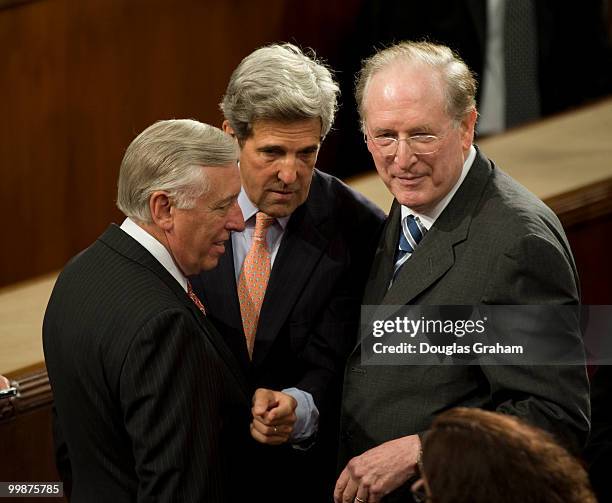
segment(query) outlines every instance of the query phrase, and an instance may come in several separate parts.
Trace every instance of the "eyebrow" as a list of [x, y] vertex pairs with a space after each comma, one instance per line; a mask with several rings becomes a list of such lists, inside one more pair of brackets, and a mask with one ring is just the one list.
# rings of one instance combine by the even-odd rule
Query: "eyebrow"
[[312, 152], [317, 151], [320, 147], [320, 142], [319, 144], [315, 144], [307, 146], [299, 150], [298, 152]]
[[[256, 150], [260, 152], [272, 151], [276, 151], [285, 152], [286, 148], [280, 145], [274, 144], [267, 144], [259, 146]], [[302, 148], [297, 151], [299, 153], [304, 153], [313, 152], [317, 151], [320, 147], [320, 143], [308, 145]]]
[[261, 152], [273, 150], [284, 151], [284, 148], [279, 145], [273, 144], [268, 144], [264, 145], [258, 146], [256, 150]]
[[[416, 133], [422, 133], [433, 134], [434, 129], [429, 125], [425, 125], [417, 126], [410, 128], [407, 132], [410, 136]], [[372, 130], [372, 135], [376, 136], [388, 134], [396, 135], [400, 133], [392, 128], [380, 128], [376, 128]]]
[[215, 206], [225, 206], [225, 205], [230, 203], [234, 200], [236, 200], [239, 194], [233, 194], [217, 202]]
[[395, 133], [397, 132], [390, 128], [376, 128], [372, 129], [372, 134], [375, 136], [386, 134], [397, 134]]

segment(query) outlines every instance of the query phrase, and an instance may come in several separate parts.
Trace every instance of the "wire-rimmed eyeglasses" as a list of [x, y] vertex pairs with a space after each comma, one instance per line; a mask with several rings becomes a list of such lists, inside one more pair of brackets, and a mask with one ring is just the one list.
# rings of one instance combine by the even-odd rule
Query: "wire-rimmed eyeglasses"
[[428, 155], [436, 153], [440, 149], [442, 141], [447, 134], [442, 135], [422, 134], [417, 134], [404, 138], [399, 138], [386, 134], [376, 136], [372, 136], [366, 133], [363, 140], [367, 143], [369, 141], [373, 143], [383, 156], [395, 156], [398, 150], [400, 141], [405, 141], [413, 153], [417, 155]]

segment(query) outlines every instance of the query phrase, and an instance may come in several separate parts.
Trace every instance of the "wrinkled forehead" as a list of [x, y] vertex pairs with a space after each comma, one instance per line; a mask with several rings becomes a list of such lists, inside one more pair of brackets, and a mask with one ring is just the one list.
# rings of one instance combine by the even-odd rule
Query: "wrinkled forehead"
[[254, 122], [251, 131], [249, 138], [257, 142], [281, 142], [286, 141], [311, 143], [318, 145], [321, 140], [321, 121], [319, 117], [296, 120], [273, 120], [261, 119]]

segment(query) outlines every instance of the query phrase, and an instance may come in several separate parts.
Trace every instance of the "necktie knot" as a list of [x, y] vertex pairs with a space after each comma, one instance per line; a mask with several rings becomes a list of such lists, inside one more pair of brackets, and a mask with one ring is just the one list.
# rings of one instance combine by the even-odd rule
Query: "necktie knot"
[[256, 215], [256, 220], [254, 234], [252, 239], [260, 241], [265, 241], [266, 236], [268, 228], [275, 222], [275, 218], [268, 215], [262, 212], [258, 212]]
[[400, 233], [399, 250], [406, 253], [412, 253], [423, 237], [425, 230], [419, 220], [412, 215], [408, 215], [402, 219], [402, 232]]
[[206, 316], [207, 314], [206, 310], [203, 304], [199, 298], [195, 293], [193, 290], [191, 283], [188, 279], [187, 281], [187, 291], [188, 295], [192, 301], [201, 312]]

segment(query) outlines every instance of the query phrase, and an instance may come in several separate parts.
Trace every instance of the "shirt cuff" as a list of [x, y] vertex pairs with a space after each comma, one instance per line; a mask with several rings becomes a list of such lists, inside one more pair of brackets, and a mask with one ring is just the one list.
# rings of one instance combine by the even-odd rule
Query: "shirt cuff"
[[293, 443], [303, 442], [313, 436], [318, 431], [319, 412], [310, 393], [304, 391], [294, 387], [290, 388], [284, 389], [282, 391], [296, 399], [297, 405], [295, 412], [297, 418], [294, 427], [290, 440]]

